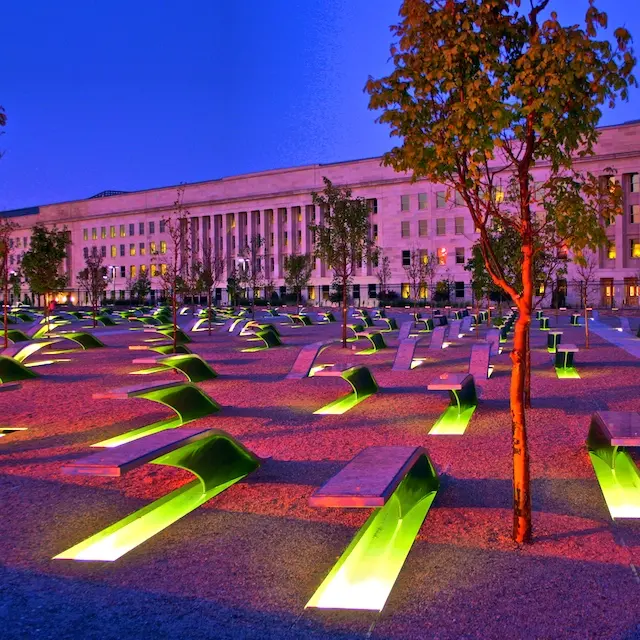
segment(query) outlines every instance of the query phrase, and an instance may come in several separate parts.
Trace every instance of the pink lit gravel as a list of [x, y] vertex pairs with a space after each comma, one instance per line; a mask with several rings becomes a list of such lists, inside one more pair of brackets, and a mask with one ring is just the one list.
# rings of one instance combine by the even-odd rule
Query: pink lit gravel
[[[494, 377], [482, 384], [481, 402], [464, 436], [427, 436], [428, 430], [448, 402], [446, 393], [425, 391], [427, 383], [440, 372], [466, 372], [473, 335], [438, 353], [428, 352], [428, 334], [415, 355], [427, 358], [427, 363], [409, 372], [391, 372], [397, 333], [384, 334], [391, 348], [367, 357], [334, 345], [321, 354], [319, 362], [359, 362], [370, 367], [382, 391], [342, 416], [316, 416], [312, 412], [349, 391], [340, 378], [312, 378], [288, 382], [284, 378], [302, 344], [339, 336], [339, 325], [294, 328], [279, 323], [285, 347], [262, 352], [241, 353], [252, 342], [219, 334], [196, 333], [193, 350], [208, 360], [221, 377], [199, 385], [224, 408], [219, 414], [193, 424], [225, 429], [266, 460], [261, 469], [116, 562], [84, 564], [49, 560], [52, 556], [182, 484], [189, 474], [148, 464], [118, 479], [67, 477], [59, 472], [64, 462], [91, 452], [88, 445], [169, 415], [163, 408], [143, 400], [91, 400], [92, 392], [138, 383], [128, 345], [141, 343], [142, 332], [104, 334], [107, 349], [56, 356], [72, 360], [36, 369], [43, 377], [23, 383], [23, 390], [0, 395], [0, 424], [29, 428], [0, 439], [0, 619], [10, 638], [366, 638], [640, 638], [640, 524], [611, 522], [584, 445], [591, 413], [598, 409], [640, 411], [639, 361], [592, 333], [592, 348], [585, 351], [583, 329], [568, 327], [568, 315], [560, 316], [563, 340], [582, 347], [575, 360], [582, 379], [557, 380], [546, 346], [546, 332], [532, 329], [534, 407], [528, 415], [534, 512], [534, 544], [520, 549], [510, 540], [511, 474], [508, 352], [496, 358]], [[304, 611], [304, 606], [369, 512], [308, 508], [308, 496], [364, 447], [377, 444], [425, 445], [441, 475], [442, 486], [383, 613]], [[143, 378], [168, 378], [167, 372]]]

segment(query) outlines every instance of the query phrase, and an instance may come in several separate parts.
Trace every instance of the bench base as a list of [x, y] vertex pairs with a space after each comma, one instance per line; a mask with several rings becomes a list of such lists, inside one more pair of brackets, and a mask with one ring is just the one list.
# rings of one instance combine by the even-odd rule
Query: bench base
[[612, 467], [601, 457], [597, 451], [590, 451], [589, 453], [595, 474], [612, 519], [640, 519], [640, 473], [629, 453], [616, 447], [612, 454]]
[[347, 369], [340, 374], [343, 379], [349, 383], [352, 388], [352, 392], [334, 401], [315, 411], [314, 414], [321, 415], [342, 415], [364, 400], [378, 391], [378, 386], [369, 370], [365, 367], [360, 366]]
[[429, 435], [463, 435], [476, 409], [475, 405], [459, 410], [457, 406], [450, 405], [438, 419], [429, 432]]
[[385, 506], [376, 509], [357, 534], [305, 607], [381, 611], [385, 604], [437, 492], [438, 482], [434, 469], [426, 456], [422, 456], [404, 478]]
[[556, 374], [559, 379], [579, 379], [580, 376], [576, 368], [572, 367], [562, 368], [564, 367], [555, 367]]

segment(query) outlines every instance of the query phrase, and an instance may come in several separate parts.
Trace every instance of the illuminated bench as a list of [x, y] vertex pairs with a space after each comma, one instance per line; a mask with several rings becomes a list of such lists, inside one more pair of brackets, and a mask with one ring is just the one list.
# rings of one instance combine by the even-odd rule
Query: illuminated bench
[[0, 382], [2, 384], [30, 379], [38, 377], [38, 374], [33, 371], [20, 362], [9, 356], [0, 355]]
[[431, 341], [428, 348], [430, 350], [440, 350], [444, 348], [444, 340], [445, 336], [446, 328], [445, 326], [438, 326], [432, 331], [431, 336]]
[[138, 323], [151, 327], [156, 326], [163, 326], [168, 323], [159, 318], [152, 316], [132, 316], [134, 315], [128, 317], [129, 322]]
[[[127, 349], [134, 351], [146, 351], [150, 350], [158, 353], [167, 355], [174, 353], [174, 347], [173, 343], [162, 343], [164, 344], [146, 345], [130, 345]], [[185, 345], [178, 344], [175, 349], [175, 353], [182, 354], [189, 354], [193, 352]]]
[[344, 365], [335, 365], [324, 368], [314, 373], [314, 377], [324, 376], [333, 377], [340, 377], [346, 381], [352, 388], [352, 392], [334, 401], [315, 411], [314, 414], [326, 415], [324, 414], [338, 415], [343, 414], [378, 391], [378, 386], [369, 369], [363, 366], [354, 366], [350, 364]]
[[445, 326], [448, 324], [447, 317], [444, 315], [440, 313], [434, 313], [433, 315], [433, 319], [434, 325], [437, 321], [439, 327], [440, 326]]
[[352, 331], [353, 335], [354, 336], [349, 339], [351, 341], [356, 340], [359, 338], [359, 334], [360, 334], [365, 331], [365, 328], [363, 324], [348, 324], [347, 327], [348, 330]]
[[[163, 340], [167, 339], [174, 340], [174, 329], [173, 325], [161, 325], [157, 327], [145, 327], [144, 332], [151, 333], [156, 332], [165, 337], [163, 338], [159, 338], [159, 340]], [[176, 341], [177, 344], [186, 344], [192, 342], [191, 338], [178, 326], [175, 331]]]
[[15, 360], [21, 363], [25, 361], [30, 356], [38, 352], [38, 351], [58, 342], [59, 342], [59, 339], [48, 339], [50, 340], [32, 341], [22, 341], [4, 350], [0, 351], [0, 355], [13, 358]]
[[477, 342], [472, 345], [468, 372], [473, 376], [474, 380], [488, 380], [494, 370], [490, 363], [491, 350], [492, 345], [487, 342]]
[[620, 325], [619, 330], [625, 332], [630, 332], [631, 330], [629, 319], [626, 317], [622, 316], [618, 318], [620, 322]]
[[574, 366], [574, 354], [579, 351], [578, 347], [574, 344], [559, 344], [556, 350], [555, 357], [555, 367], [558, 378], [578, 378], [580, 377]]
[[334, 339], [327, 341], [320, 341], [305, 345], [301, 349], [289, 373], [287, 374], [286, 379], [302, 379], [308, 377], [311, 373], [314, 367], [314, 363], [317, 356], [332, 343], [336, 342]]
[[[416, 328], [421, 331], [428, 332], [432, 332], [434, 329], [434, 320], [431, 318], [414, 318], [414, 323]], [[420, 325], [422, 327], [420, 330]], [[418, 314], [414, 314], [417, 316]]]
[[106, 315], [100, 315], [96, 317], [96, 322], [102, 325], [103, 326], [116, 326], [116, 323], [110, 316]]
[[400, 328], [398, 336], [398, 340], [401, 342], [409, 337], [414, 323], [409, 321], [410, 322], [403, 322]]
[[477, 406], [477, 395], [473, 375], [466, 373], [444, 373], [430, 383], [426, 388], [431, 391], [448, 391], [450, 396], [450, 404], [428, 433], [432, 435], [462, 435], [466, 428]]
[[558, 345], [560, 344], [562, 339], [563, 331], [557, 330], [550, 330], [548, 336], [547, 345], [549, 353], [556, 353]]
[[268, 323], [259, 323], [255, 321], [250, 321], [246, 323], [240, 333], [241, 336], [252, 335], [256, 335], [260, 331], [271, 331], [275, 333], [279, 338], [281, 334], [279, 330], [275, 325]]
[[259, 347], [253, 347], [245, 349], [242, 349], [242, 352], [252, 352], [259, 351], [281, 346], [282, 342], [278, 334], [271, 328], [267, 330], [260, 330], [254, 333], [254, 337], [248, 339], [251, 341], [257, 340], [262, 341], [263, 345]]
[[438, 476], [425, 450], [421, 447], [389, 446], [372, 446], [363, 451], [309, 498], [310, 506], [320, 508], [372, 508], [373, 512], [308, 602], [306, 607], [381, 611], [385, 604], [439, 488]]
[[453, 319], [455, 320], [459, 320], [461, 321], [465, 315], [465, 311], [461, 310], [454, 310], [453, 313]]
[[481, 310], [478, 315], [479, 321], [479, 323], [485, 323], [488, 321], [489, 313], [487, 310]]
[[543, 331], [549, 330], [549, 318], [545, 316], [542, 316], [539, 320], [539, 326], [540, 330], [545, 330]]
[[209, 364], [198, 355], [194, 354], [177, 354], [173, 355], [160, 355], [133, 359], [132, 364], [146, 364], [157, 365], [150, 369], [146, 369], [133, 372], [135, 374], [147, 374], [165, 371], [169, 368], [174, 369], [184, 374], [188, 381], [196, 383], [217, 378], [218, 374], [211, 368]]
[[578, 314], [574, 313], [573, 315], [572, 313], [570, 320], [570, 324], [573, 326], [579, 326], [580, 324], [580, 314]]
[[414, 356], [416, 347], [420, 339], [419, 337], [415, 336], [404, 339], [400, 342], [397, 349], [392, 368], [392, 371], [401, 371], [413, 369], [420, 364], [420, 360], [416, 360]]
[[331, 323], [337, 322], [334, 314], [330, 311], [322, 312], [323, 311], [319, 312], [318, 311], [319, 318], [320, 317], [322, 322]]
[[500, 333], [498, 329], [488, 329], [486, 337], [487, 342], [491, 345], [491, 355], [497, 355], [501, 353], [500, 340]]
[[175, 414], [172, 418], [159, 421], [97, 443], [92, 446], [101, 447], [118, 447], [124, 444], [163, 430], [179, 427], [193, 420], [213, 414], [220, 410], [219, 405], [203, 391], [192, 383], [173, 380], [163, 380], [133, 386], [120, 388], [104, 392], [94, 393], [91, 398], [98, 399], [127, 400], [134, 398], [143, 399], [158, 403], [171, 409]]
[[62, 338], [74, 342], [84, 350], [99, 348], [104, 348], [105, 344], [94, 335], [84, 332], [58, 332], [51, 335], [51, 337]]
[[313, 321], [310, 317], [306, 315], [296, 314], [287, 314], [287, 316], [291, 320], [293, 325], [302, 326], [308, 326], [313, 325]]
[[640, 446], [640, 415], [636, 412], [620, 412], [600, 411], [592, 415], [587, 445], [592, 465], [609, 511], [612, 518], [640, 518], [640, 474], [634, 461], [626, 449]]
[[223, 325], [221, 329], [222, 332], [227, 332], [233, 335], [239, 335], [244, 328], [246, 324], [250, 321], [237, 318], [229, 318]]
[[541, 320], [544, 316], [544, 311], [542, 310], [536, 310], [536, 320]]
[[362, 332], [357, 334], [359, 338], [365, 338], [371, 343], [371, 348], [358, 352], [358, 355], [369, 355], [375, 353], [380, 350], [387, 348], [387, 345], [382, 334], [378, 331], [373, 331], [369, 332]]
[[190, 472], [196, 477], [192, 481], [59, 554], [53, 558], [92, 561], [114, 561], [189, 513], [240, 480], [259, 467], [260, 460], [232, 437], [224, 432], [213, 429], [181, 428], [153, 434], [113, 449], [108, 449], [63, 466], [63, 474], [75, 475], [118, 477], [146, 463], [176, 467]]
[[398, 330], [397, 322], [395, 318], [389, 318], [383, 317], [376, 320], [383, 324], [381, 325], [386, 325], [386, 329], [383, 329], [383, 331], [391, 331]]

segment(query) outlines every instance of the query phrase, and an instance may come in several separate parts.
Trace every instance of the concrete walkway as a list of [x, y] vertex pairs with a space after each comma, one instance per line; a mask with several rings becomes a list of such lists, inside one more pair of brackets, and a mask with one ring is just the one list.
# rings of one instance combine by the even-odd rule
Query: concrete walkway
[[591, 320], [589, 323], [589, 329], [594, 333], [626, 351], [637, 358], [640, 358], [640, 340], [634, 333], [621, 331], [606, 324], [599, 321]]

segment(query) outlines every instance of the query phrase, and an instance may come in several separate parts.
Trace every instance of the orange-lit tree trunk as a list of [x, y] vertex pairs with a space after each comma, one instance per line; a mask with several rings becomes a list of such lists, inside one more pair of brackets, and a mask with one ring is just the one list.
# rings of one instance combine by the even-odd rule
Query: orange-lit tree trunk
[[525, 377], [524, 396], [525, 408], [530, 409], [531, 407], [531, 360], [530, 337], [530, 332], [528, 329], [525, 335], [526, 341]]
[[[342, 282], [342, 347], [345, 348], [347, 347], [347, 289], [348, 277], [343, 275]], [[346, 265], [345, 265], [343, 273], [346, 273]]]

